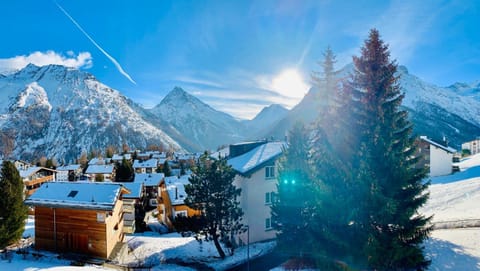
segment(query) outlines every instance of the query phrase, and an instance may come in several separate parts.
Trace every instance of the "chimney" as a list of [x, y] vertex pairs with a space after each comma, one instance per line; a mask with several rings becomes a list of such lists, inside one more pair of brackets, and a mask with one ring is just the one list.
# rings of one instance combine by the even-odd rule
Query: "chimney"
[[177, 201], [178, 197], [178, 189], [179, 188], [175, 187], [175, 198]]

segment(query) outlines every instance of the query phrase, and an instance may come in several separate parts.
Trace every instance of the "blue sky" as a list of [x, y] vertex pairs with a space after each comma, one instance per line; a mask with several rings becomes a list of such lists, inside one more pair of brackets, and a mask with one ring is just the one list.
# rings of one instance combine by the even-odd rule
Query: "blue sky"
[[146, 107], [153, 107], [175, 86], [179, 86], [216, 108], [240, 118], [251, 118], [266, 105], [277, 103], [290, 107], [298, 103], [310, 84], [310, 72], [320, 69], [316, 61], [321, 60], [323, 51], [329, 44], [337, 56], [337, 69], [349, 63], [353, 55], [359, 55], [361, 45], [372, 27], [378, 28], [384, 41], [390, 45], [391, 55], [399, 64], [407, 66], [410, 72], [431, 83], [444, 86], [459, 82], [472, 82], [480, 79], [480, 1], [405, 0], [401, 1], [303, 1], [299, 0], [257, 1], [121, 1], [65, 0], [51, 1], [20, 0], [0, 2], [2, 32], [3, 36], [0, 46], [0, 71], [15, 69], [29, 62], [40, 64], [57, 63], [78, 67], [95, 75], [99, 80]]

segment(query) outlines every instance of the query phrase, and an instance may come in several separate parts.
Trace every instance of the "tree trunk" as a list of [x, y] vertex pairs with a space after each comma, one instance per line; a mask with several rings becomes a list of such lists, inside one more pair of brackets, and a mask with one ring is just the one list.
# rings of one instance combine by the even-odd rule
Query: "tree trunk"
[[213, 238], [214, 244], [221, 258], [224, 259], [226, 256], [220, 244], [218, 239], [218, 235], [216, 234], [212, 234]]

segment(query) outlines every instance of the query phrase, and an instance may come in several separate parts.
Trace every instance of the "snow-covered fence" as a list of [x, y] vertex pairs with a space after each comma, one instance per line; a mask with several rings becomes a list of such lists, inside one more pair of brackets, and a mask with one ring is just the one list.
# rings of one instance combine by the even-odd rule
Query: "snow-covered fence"
[[480, 227], [480, 219], [467, 219], [463, 220], [445, 221], [432, 222], [434, 229], [448, 229], [463, 228], [467, 228]]

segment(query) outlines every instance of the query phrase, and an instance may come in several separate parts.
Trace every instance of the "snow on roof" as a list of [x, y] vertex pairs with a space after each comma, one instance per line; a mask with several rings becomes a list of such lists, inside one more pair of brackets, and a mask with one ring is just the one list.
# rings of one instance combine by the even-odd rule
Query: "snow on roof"
[[113, 165], [89, 165], [85, 173], [88, 174], [112, 174], [114, 167]]
[[58, 171], [65, 171], [76, 170], [80, 169], [81, 165], [79, 164], [73, 164], [71, 165], [61, 166], [56, 169]]
[[159, 159], [164, 159], [168, 156], [167, 155], [165, 152], [161, 152], [161, 153], [154, 154], [153, 153], [152, 158]]
[[133, 164], [133, 168], [156, 168], [158, 165], [158, 160], [154, 159], [150, 159], [145, 161], [135, 160]]
[[105, 164], [105, 160], [102, 158], [93, 158], [87, 163], [90, 165], [103, 165]]
[[227, 147], [221, 149], [216, 152], [210, 154], [210, 157], [214, 159], [219, 159], [219, 157], [224, 158], [224, 157], [228, 157], [230, 153], [230, 149], [228, 145]]
[[74, 182], [50, 182], [43, 185], [31, 196], [25, 200], [25, 204], [29, 205], [51, 207], [74, 208], [102, 210], [112, 210], [120, 194], [122, 188], [122, 184], [116, 183], [96, 183]]
[[33, 175], [34, 174], [43, 169], [44, 170], [55, 172], [55, 170], [47, 168], [41, 167], [33, 166], [23, 170], [19, 170], [19, 175], [20, 173], [21, 178], [26, 178]]
[[268, 142], [255, 148], [248, 152], [241, 155], [228, 160], [228, 164], [232, 166], [235, 170], [242, 174], [245, 174], [255, 169], [265, 163], [275, 158], [282, 153], [283, 149], [288, 145], [284, 142]]
[[451, 147], [441, 145], [441, 144], [434, 141], [430, 139], [425, 136], [420, 136], [421, 139], [429, 143], [430, 144], [442, 149], [450, 153], [456, 153], [457, 151], [457, 150]]
[[186, 192], [185, 191], [185, 184], [189, 184], [188, 175], [183, 175], [183, 176], [179, 178], [176, 176], [166, 177], [165, 180], [167, 191], [172, 205], [180, 205], [184, 204], [184, 201], [187, 196]]
[[131, 154], [123, 154], [125, 155], [114, 154], [112, 158], [111, 159], [111, 160], [116, 161], [122, 161], [124, 157], [126, 160], [130, 160], [131, 158]]
[[130, 194], [125, 194], [124, 193], [123, 198], [141, 198], [142, 192], [143, 183], [141, 182], [137, 182], [139, 183], [132, 182], [134, 183], [123, 183], [123, 184], [130, 192]]
[[161, 180], [165, 177], [164, 173], [135, 173], [134, 180], [135, 183], [142, 183], [146, 186], [156, 186], [160, 184]]

